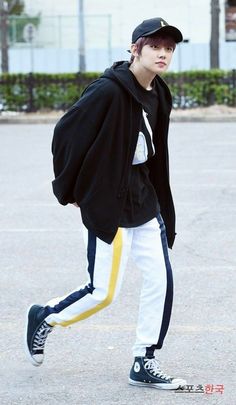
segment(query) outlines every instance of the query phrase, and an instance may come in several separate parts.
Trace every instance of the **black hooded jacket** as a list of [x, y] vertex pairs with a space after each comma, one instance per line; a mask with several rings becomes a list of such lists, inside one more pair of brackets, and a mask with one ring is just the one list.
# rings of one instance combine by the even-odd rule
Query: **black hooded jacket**
[[[55, 177], [53, 184], [53, 191], [59, 202], [64, 205], [76, 202], [80, 206], [83, 224], [98, 237], [107, 243], [111, 243], [118, 229], [121, 215], [126, 199], [133, 157], [135, 151], [142, 115], [142, 106], [136, 95], [134, 82], [128, 71], [129, 62], [117, 62], [110, 68], [106, 70], [103, 75], [88, 86], [81, 97], [59, 121], [55, 127], [52, 145], [53, 161]], [[157, 75], [155, 79], [159, 98], [156, 129], [152, 135], [156, 153], [147, 163], [150, 171], [150, 179], [155, 188], [166, 228], [169, 248], [173, 246], [175, 235], [175, 212], [169, 182], [168, 143], [167, 145], [169, 119], [172, 103], [171, 95], [166, 83]]]

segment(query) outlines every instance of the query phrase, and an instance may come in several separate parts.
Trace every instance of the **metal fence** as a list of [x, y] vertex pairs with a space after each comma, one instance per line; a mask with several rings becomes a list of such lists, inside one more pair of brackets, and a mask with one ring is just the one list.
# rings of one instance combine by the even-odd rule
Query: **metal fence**
[[0, 76], [0, 111], [18, 111], [31, 112], [43, 110], [65, 110], [77, 100], [85, 87], [93, 80], [97, 78], [98, 74], [84, 74], [79, 73], [75, 74], [60, 74], [56, 75], [44, 74], [38, 74], [28, 73], [30, 74], [8, 75], [4, 75]]
[[[96, 79], [99, 75], [98, 73], [87, 73], [48, 75], [50, 74], [31, 74], [5, 75], [0, 76], [0, 111], [21, 111], [30, 112], [44, 110], [66, 110], [79, 98], [84, 88], [92, 81]], [[176, 74], [169, 73], [165, 75], [165, 80], [169, 86], [173, 97], [173, 108], [192, 108], [202, 106], [209, 106], [215, 104], [221, 104], [236, 107], [236, 69], [228, 72], [220, 71], [188, 72]]]
[[173, 98], [173, 108], [191, 108], [203, 106], [210, 106], [216, 104], [231, 106], [236, 108], [236, 68], [229, 71], [216, 70], [200, 71], [192, 71], [175, 74], [166, 74], [166, 80], [171, 90]]
[[[43, 72], [47, 73], [66, 72], [76, 72], [79, 68], [79, 64], [81, 35], [80, 23], [77, 16], [41, 16], [40, 14], [37, 16], [9, 16], [7, 19], [7, 38], [9, 49], [9, 64], [10, 72]], [[102, 71], [104, 63], [109, 66], [112, 62], [111, 33], [111, 16], [108, 14], [100, 14], [96, 15], [84, 15], [84, 34], [83, 43], [85, 55], [85, 65], [87, 71]], [[3, 34], [0, 29], [0, 43], [2, 42]]]

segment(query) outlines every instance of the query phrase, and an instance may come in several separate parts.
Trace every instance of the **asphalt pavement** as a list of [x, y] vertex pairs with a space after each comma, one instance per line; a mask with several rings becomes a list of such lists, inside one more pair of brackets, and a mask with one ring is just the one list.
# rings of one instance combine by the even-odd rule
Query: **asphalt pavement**
[[[0, 405], [24, 404], [119, 405], [136, 405], [235, 404], [235, 303], [236, 265], [235, 252], [236, 228], [236, 122], [171, 122], [169, 142], [170, 150], [171, 181], [177, 214], [177, 239], [170, 255], [174, 272], [175, 290], [173, 314], [169, 331], [163, 348], [158, 355], [164, 370], [169, 374], [185, 378], [189, 385], [189, 392], [162, 391], [153, 389], [128, 386], [128, 376], [132, 361], [131, 348], [134, 342], [141, 278], [133, 263], [129, 262], [123, 287], [117, 300], [108, 308], [86, 320], [67, 328], [58, 328], [47, 339], [45, 363], [37, 369], [29, 363], [24, 353], [23, 340], [27, 307], [32, 303], [46, 303], [50, 298], [63, 295], [86, 281], [86, 257], [81, 232], [80, 210], [72, 206], [62, 207], [57, 202], [51, 190], [52, 170], [51, 143], [53, 124], [0, 124], [0, 171], [1, 191], [0, 206], [1, 322], [0, 347]], [[201, 385], [205, 393], [197, 392]]]

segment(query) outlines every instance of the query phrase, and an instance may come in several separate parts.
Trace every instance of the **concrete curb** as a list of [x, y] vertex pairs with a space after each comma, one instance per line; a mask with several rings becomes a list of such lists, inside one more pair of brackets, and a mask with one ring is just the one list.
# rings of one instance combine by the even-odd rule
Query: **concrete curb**
[[[206, 111], [198, 114], [196, 112], [188, 111], [173, 111], [171, 114], [170, 121], [173, 122], [220, 122], [236, 122], [236, 109], [234, 113], [229, 114], [225, 113], [217, 113], [213, 114]], [[61, 112], [57, 114], [38, 114], [30, 113], [28, 114], [0, 115], [0, 124], [25, 124], [55, 124], [62, 116], [65, 112]]]
[[51, 117], [43, 116], [30, 116], [26, 115], [28, 116], [0, 116], [0, 124], [48, 124], [54, 124], [59, 120], [62, 115], [58, 116], [49, 116]]
[[176, 116], [172, 115], [170, 119], [171, 122], [197, 122], [201, 123], [206, 122], [236, 122], [236, 116], [228, 116], [224, 115], [212, 116]]

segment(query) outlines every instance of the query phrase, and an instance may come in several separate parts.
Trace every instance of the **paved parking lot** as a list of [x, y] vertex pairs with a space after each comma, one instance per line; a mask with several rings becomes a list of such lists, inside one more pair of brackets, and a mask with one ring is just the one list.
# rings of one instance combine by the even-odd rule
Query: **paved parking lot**
[[[134, 340], [141, 278], [133, 263], [129, 262], [121, 295], [114, 304], [94, 317], [65, 329], [59, 328], [48, 338], [45, 363], [39, 368], [34, 368], [24, 356], [23, 341], [26, 309], [32, 302], [45, 303], [50, 297], [62, 295], [85, 281], [85, 252], [80, 231], [81, 225], [78, 209], [72, 206], [63, 207], [58, 204], [51, 191], [52, 165], [50, 148], [53, 125], [0, 125], [0, 161], [1, 197], [0, 201], [1, 333], [0, 401], [1, 405], [22, 404], [78, 404], [82, 405], [175, 404], [222, 404], [233, 405], [235, 401], [235, 309], [236, 261], [235, 257], [236, 219], [236, 123], [172, 123], [170, 129], [170, 142], [171, 181], [177, 212], [177, 238], [173, 249], [170, 253], [174, 271], [175, 295], [172, 321], [165, 344], [159, 356], [164, 369], [171, 374], [186, 378], [189, 384], [207, 386], [214, 391], [208, 394], [168, 392], [132, 387], [126, 383], [132, 362], [131, 348]], [[222, 384], [224, 393], [216, 392]]]

